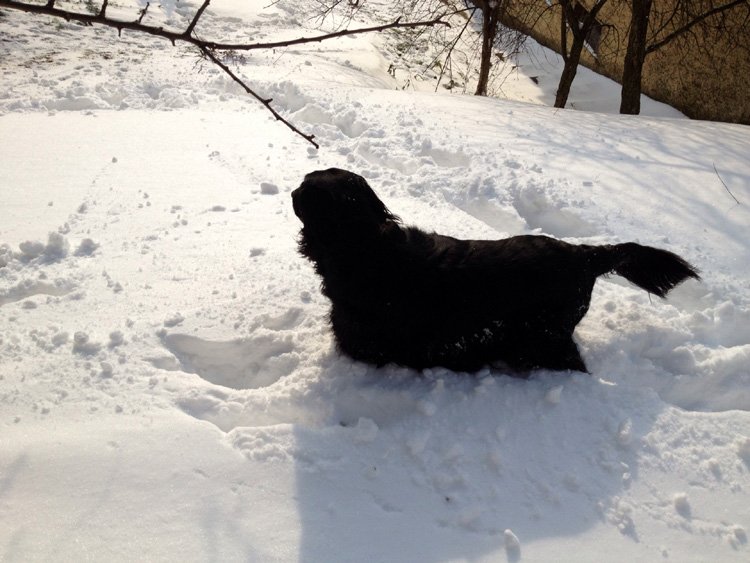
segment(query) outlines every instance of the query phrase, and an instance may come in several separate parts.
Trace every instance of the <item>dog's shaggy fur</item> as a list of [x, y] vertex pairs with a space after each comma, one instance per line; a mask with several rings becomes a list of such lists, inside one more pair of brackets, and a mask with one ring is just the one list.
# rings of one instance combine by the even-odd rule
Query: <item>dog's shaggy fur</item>
[[354, 359], [378, 365], [394, 363], [418, 369], [441, 366], [458, 371], [475, 371], [484, 366], [500, 364], [522, 374], [536, 368], [587, 371], [573, 338], [573, 330], [587, 311], [596, 278], [613, 271], [646, 291], [662, 297], [686, 278], [699, 278], [697, 270], [674, 253], [633, 243], [601, 246], [573, 245], [545, 236], [518, 236], [500, 240], [463, 240], [402, 226], [398, 218], [388, 210], [361, 176], [337, 168], [307, 174], [300, 187], [292, 192], [294, 212], [303, 223], [299, 245], [300, 253], [312, 261], [322, 280], [322, 291], [331, 301], [330, 321], [339, 350]]

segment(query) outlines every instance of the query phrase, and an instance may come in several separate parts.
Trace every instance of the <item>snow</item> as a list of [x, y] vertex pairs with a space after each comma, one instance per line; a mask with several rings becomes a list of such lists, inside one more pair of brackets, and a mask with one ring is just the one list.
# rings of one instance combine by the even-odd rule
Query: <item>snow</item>
[[[607, 80], [582, 72], [573, 88], [575, 111], [548, 108], [560, 62], [525, 60], [501, 88], [510, 99], [481, 98], [425, 88], [406, 89], [388, 70], [394, 38], [383, 33], [248, 55], [234, 63], [280, 112], [321, 143], [320, 151], [294, 135], [214, 68], [198, 65], [188, 49], [151, 38], [5, 12], [0, 18], [0, 136], [0, 190], [3, 205], [0, 238], [0, 557], [4, 561], [434, 561], [747, 561], [750, 508], [750, 164], [750, 130], [745, 126], [689, 121], [671, 109], [644, 99], [647, 116], [617, 116], [616, 88]], [[459, 237], [495, 238], [522, 233], [543, 233], [590, 245], [635, 240], [677, 252], [701, 269], [703, 282], [685, 282], [663, 302], [615, 277], [598, 280], [589, 313], [575, 333], [592, 375], [540, 372], [523, 381], [489, 369], [472, 376], [434, 368], [421, 375], [399, 367], [373, 368], [337, 355], [326, 322], [327, 304], [311, 266], [296, 253], [297, 222], [289, 195], [307, 172], [333, 165], [361, 173], [404, 222]], [[208, 37], [297, 37], [310, 2], [214, 1], [201, 25]], [[198, 3], [181, 2], [163, 14], [179, 28]]]

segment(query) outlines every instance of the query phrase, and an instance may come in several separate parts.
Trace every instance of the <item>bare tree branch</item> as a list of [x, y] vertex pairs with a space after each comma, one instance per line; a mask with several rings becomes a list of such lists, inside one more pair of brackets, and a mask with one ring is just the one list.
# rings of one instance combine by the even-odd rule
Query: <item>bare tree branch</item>
[[645, 54], [649, 54], [659, 49], [676, 38], [686, 33], [695, 26], [710, 17], [731, 9], [742, 4], [748, 4], [748, 0], [734, 0], [709, 10], [697, 16], [686, 24], [672, 32], [662, 39], [648, 46]]
[[182, 31], [175, 31], [142, 23], [150, 4], [148, 3], [139, 13], [139, 17], [133, 21], [114, 20], [106, 15], [108, 0], [103, 0], [100, 11], [96, 14], [76, 12], [55, 7], [55, 0], [48, 0], [46, 4], [31, 4], [15, 0], [0, 0], [0, 8], [7, 8], [34, 14], [41, 14], [90, 25], [97, 24], [118, 29], [118, 36], [124, 29], [165, 38], [175, 45], [177, 41], [187, 42], [197, 47], [203, 55], [216, 65], [236, 82], [247, 92], [263, 104], [275, 117], [296, 133], [318, 148], [318, 144], [313, 140], [314, 136], [303, 133], [271, 107], [271, 100], [267, 100], [258, 95], [222, 62], [215, 56], [215, 51], [246, 51], [260, 49], [270, 49], [323, 41], [334, 38], [357, 34], [382, 31], [399, 28], [412, 28], [439, 25], [449, 26], [448, 22], [443, 20], [444, 14], [430, 20], [414, 22], [402, 22], [400, 17], [389, 23], [375, 26], [351, 29], [345, 29], [330, 33], [320, 35], [266, 43], [225, 43], [200, 39], [193, 34], [196, 26], [210, 3], [210, 0], [204, 0], [186, 29]]
[[[473, 8], [466, 21], [463, 27], [459, 33], [449, 46], [445, 59], [446, 63], [450, 61], [453, 51], [469, 25], [475, 13], [478, 8]], [[436, 93], [437, 92], [445, 72], [447, 64], [442, 64], [441, 68], [435, 88]], [[432, 66], [443, 53], [445, 48], [438, 53], [429, 66]]]
[[715, 172], [722, 185], [723, 185], [725, 189], [736, 203], [737, 205], [741, 204], [739, 200], [736, 198], [727, 185], [721, 177], [715, 163], [712, 163]]
[[143, 19], [145, 16], [150, 5], [150, 2], [147, 2], [145, 6], [140, 12], [139, 18], [136, 20], [137, 24], [141, 24]]
[[379, 32], [391, 29], [404, 28], [410, 28], [439, 25], [451, 26], [448, 22], [443, 20], [441, 16], [433, 20], [414, 22], [401, 22], [401, 17], [390, 23], [369, 27], [350, 29], [346, 29], [334, 32], [311, 37], [302, 37], [297, 39], [274, 42], [243, 45], [224, 44], [212, 42], [203, 42], [208, 46], [215, 49], [226, 50], [242, 50], [269, 49], [322, 41], [334, 38], [364, 33], [375, 32]]
[[[412, 28], [426, 26], [442, 25], [449, 26], [448, 22], [443, 20], [444, 15], [428, 21], [408, 22], [402, 22], [400, 17], [391, 23], [368, 27], [340, 30], [335, 32], [308, 37], [264, 43], [226, 43], [200, 39], [185, 31], [175, 31], [139, 23], [138, 19], [132, 22], [117, 20], [98, 14], [82, 13], [56, 8], [52, 5], [29, 4], [15, 0], [0, 0], [0, 7], [4, 7], [31, 13], [44, 14], [64, 19], [68, 21], [77, 21], [87, 24], [97, 24], [112, 27], [120, 30], [130, 30], [166, 38], [172, 42], [181, 41], [187, 42], [199, 47], [205, 47], [215, 50], [247, 50], [270, 49], [308, 43], [319, 42], [338, 37], [401, 28]], [[191, 33], [193, 30], [198, 18], [195, 16], [189, 27]], [[198, 11], [204, 8], [209, 3], [205, 2]]]
[[210, 3], [210, 0], [205, 0], [199, 8], [196, 13], [193, 19], [188, 26], [183, 35], [189, 36], [193, 34], [192, 33], [198, 21], [207, 7]]
[[226, 65], [219, 59], [215, 55], [212, 50], [206, 47], [200, 47], [201, 52], [210, 60], [219, 67], [248, 93], [264, 105], [272, 114], [277, 120], [283, 123], [294, 132], [301, 136], [317, 148], [319, 148], [318, 143], [314, 141], [314, 135], [310, 134], [305, 134], [284, 118], [271, 106], [272, 99], [267, 99], [260, 96], [255, 92]]

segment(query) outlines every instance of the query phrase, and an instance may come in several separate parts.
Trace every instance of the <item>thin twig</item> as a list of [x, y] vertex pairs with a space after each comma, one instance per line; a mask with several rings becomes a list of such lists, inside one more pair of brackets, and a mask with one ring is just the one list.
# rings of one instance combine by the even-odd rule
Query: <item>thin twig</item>
[[210, 60], [219, 67], [248, 93], [265, 106], [272, 114], [276, 119], [284, 124], [291, 130], [301, 136], [317, 148], [319, 148], [319, 144], [314, 141], [314, 135], [310, 134], [305, 134], [284, 118], [271, 106], [272, 99], [267, 99], [262, 97], [255, 92], [226, 65], [216, 57], [214, 53], [207, 47], [200, 47], [201, 52]]
[[210, 3], [210, 0], [205, 0], [196, 13], [193, 19], [188, 26], [184, 33], [185, 37], [190, 37], [199, 19], [203, 13]]
[[150, 2], [147, 2], [144, 8], [140, 11], [140, 14], [136, 22], [138, 25], [142, 25], [142, 21], [145, 16], [150, 5]]
[[346, 29], [311, 37], [303, 37], [291, 40], [287, 40], [275, 42], [248, 44], [223, 44], [215, 42], [202, 42], [207, 46], [213, 49], [222, 50], [242, 50], [269, 49], [315, 42], [319, 42], [334, 38], [364, 33], [377, 32], [393, 29], [410, 28], [440, 25], [451, 26], [448, 22], [441, 19], [443, 15], [433, 20], [413, 22], [401, 22], [401, 16], [390, 23], [375, 26], [351, 29]]
[[715, 163], [712, 163], [715, 172], [721, 183], [732, 198], [738, 205], [741, 204], [739, 200], [733, 195], [731, 191], [727, 185], [721, 177], [716, 167]]
[[[436, 84], [435, 91], [437, 92], [445, 72], [448, 61], [450, 61], [453, 51], [459, 41], [470, 23], [477, 9], [478, 8], [474, 8], [468, 17], [463, 27], [449, 48], [445, 59], [445, 63], [441, 66], [441, 70]], [[442, 54], [442, 52], [437, 55], [433, 61], [429, 66], [432, 66], [436, 62], [438, 57]]]

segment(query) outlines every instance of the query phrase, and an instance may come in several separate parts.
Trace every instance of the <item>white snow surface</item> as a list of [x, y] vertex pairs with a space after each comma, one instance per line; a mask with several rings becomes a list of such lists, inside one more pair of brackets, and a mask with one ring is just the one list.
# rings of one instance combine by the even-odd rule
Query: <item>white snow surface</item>
[[[750, 559], [750, 262], [750, 128], [687, 120], [671, 109], [644, 98], [645, 116], [617, 116], [617, 87], [587, 72], [573, 89], [575, 110], [555, 110], [547, 106], [559, 63], [548, 53], [542, 71], [529, 58], [503, 85], [504, 100], [406, 88], [390, 72], [393, 36], [383, 34], [246, 54], [232, 63], [281, 113], [322, 143], [320, 151], [293, 134], [217, 70], [197, 61], [188, 48], [149, 37], [4, 11], [0, 17], [0, 197], [0, 557], [1, 561], [302, 561], [306, 562], [561, 561], [746, 561]], [[588, 314], [575, 333], [592, 374], [540, 372], [523, 381], [489, 369], [477, 374], [370, 367], [337, 355], [326, 320], [327, 306], [311, 266], [296, 253], [297, 222], [288, 196], [307, 172], [334, 165], [363, 174], [388, 206], [410, 224], [464, 238], [497, 238], [529, 232], [592, 244], [637, 241], [677, 252], [701, 269], [703, 281], [687, 281], [662, 302], [616, 277], [599, 279]], [[214, 0], [198, 28], [209, 38], [267, 40], [317, 33], [307, 12], [316, 2]], [[151, 12], [182, 28], [200, 3], [194, 0]], [[132, 19], [137, 7], [122, 4], [115, 13]], [[549, 76], [546, 90], [527, 78]]]

